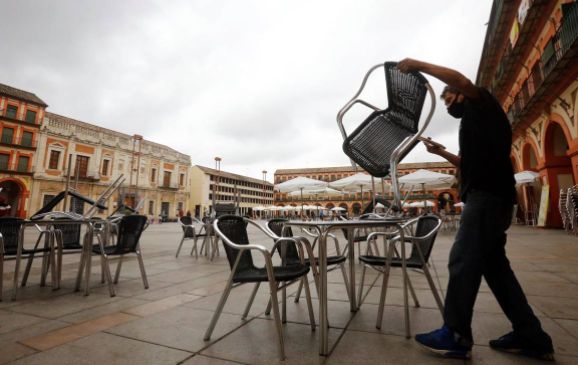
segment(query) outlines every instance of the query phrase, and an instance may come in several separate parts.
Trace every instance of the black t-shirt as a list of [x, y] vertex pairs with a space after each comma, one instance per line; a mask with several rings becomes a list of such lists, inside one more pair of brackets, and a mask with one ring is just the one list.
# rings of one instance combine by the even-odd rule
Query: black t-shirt
[[465, 98], [464, 114], [460, 124], [459, 139], [461, 161], [460, 166], [460, 192], [462, 201], [466, 202], [468, 193], [473, 189], [490, 192], [505, 199], [515, 202], [516, 198], [515, 183], [510, 157], [512, 138], [511, 126], [507, 117], [498, 101], [485, 89], [479, 88], [480, 97], [476, 99]]

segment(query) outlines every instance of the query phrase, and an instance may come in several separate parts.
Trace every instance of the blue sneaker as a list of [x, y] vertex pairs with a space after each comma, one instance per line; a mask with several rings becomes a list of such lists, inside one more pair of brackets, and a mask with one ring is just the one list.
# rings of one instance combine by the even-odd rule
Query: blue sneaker
[[442, 328], [433, 331], [429, 333], [419, 334], [415, 336], [415, 340], [421, 345], [427, 349], [435, 353], [445, 357], [464, 359], [469, 359], [470, 355], [471, 345], [464, 344], [459, 335], [444, 325]]
[[513, 353], [548, 361], [555, 361], [554, 356], [554, 351], [552, 341], [549, 335], [544, 332], [542, 332], [541, 336], [537, 336], [530, 341], [525, 340], [514, 332], [511, 332], [495, 340], [491, 340], [489, 344], [491, 348], [496, 350]]

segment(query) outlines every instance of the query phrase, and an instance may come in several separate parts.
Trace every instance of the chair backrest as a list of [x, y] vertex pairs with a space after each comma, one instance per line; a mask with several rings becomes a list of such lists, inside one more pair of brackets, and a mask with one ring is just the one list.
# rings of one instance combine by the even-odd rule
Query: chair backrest
[[[276, 218], [268, 221], [267, 224], [268, 228], [279, 237], [293, 237], [292, 229], [289, 227], [284, 228], [284, 224], [288, 221], [288, 219], [282, 218]], [[300, 260], [298, 250], [294, 242], [287, 242], [285, 256], [288, 262]], [[280, 256], [282, 255], [281, 249], [278, 245], [277, 250]]]
[[141, 235], [147, 224], [147, 217], [143, 215], [130, 215], [122, 217], [122, 218], [118, 224], [118, 235], [116, 247], [113, 254], [122, 254], [136, 251]]
[[[434, 215], [424, 215], [419, 217], [414, 234], [415, 237], [423, 237], [435, 230], [437, 231], [426, 240], [420, 240], [415, 243], [420, 248], [424, 258], [424, 262], [427, 263], [431, 254], [433, 247], [440, 225], [440, 218]], [[422, 262], [421, 258], [417, 249], [413, 248], [408, 261], [413, 262]]]
[[180, 224], [181, 222], [181, 227], [185, 236], [185, 237], [190, 238], [194, 237], [194, 230], [191, 226], [193, 225], [193, 221], [192, 217], [188, 216], [184, 216], [180, 218], [179, 217]]
[[[386, 62], [384, 66], [388, 100], [388, 109], [375, 111], [360, 124], [350, 135], [345, 138], [343, 145], [343, 151], [356, 163], [372, 175], [376, 177], [384, 177], [389, 174], [391, 157], [394, 151], [409, 137], [415, 135], [418, 131], [419, 122], [425, 98], [428, 91], [426, 86], [427, 80], [419, 73], [404, 73], [398, 70], [395, 62]], [[417, 141], [409, 148], [405, 150], [405, 154], [399, 157], [400, 161], [416, 145]]]
[[0, 232], [2, 236], [4, 243], [4, 248], [7, 253], [16, 251], [18, 244], [19, 231], [24, 221], [23, 219], [12, 217], [0, 217]]
[[63, 240], [62, 244], [64, 249], [78, 249], [81, 245], [81, 223], [71, 224], [58, 224], [54, 224], [54, 228], [61, 231]]
[[[218, 218], [217, 226], [221, 233], [231, 241], [237, 245], [248, 245], [249, 241], [247, 231], [247, 226], [243, 217], [232, 215], [225, 215]], [[250, 250], [245, 250], [242, 255], [236, 270], [237, 272], [254, 268], [252, 257]], [[232, 270], [240, 250], [231, 246], [223, 239], [223, 245], [231, 268]]]

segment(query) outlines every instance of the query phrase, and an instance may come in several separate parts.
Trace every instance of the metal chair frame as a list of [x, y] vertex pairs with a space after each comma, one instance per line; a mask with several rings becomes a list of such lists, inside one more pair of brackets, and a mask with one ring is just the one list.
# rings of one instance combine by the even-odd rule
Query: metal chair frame
[[[424, 85], [430, 96], [431, 103], [430, 110], [421, 127], [413, 136], [405, 138], [401, 144], [394, 150], [390, 157], [390, 173], [392, 184], [392, 190], [394, 193], [394, 204], [400, 209], [402, 199], [397, 174], [398, 164], [401, 160], [417, 143], [422, 134], [428, 126], [434, 113], [436, 103], [434, 91], [428, 81]], [[384, 68], [392, 62], [387, 62], [373, 66], [366, 74], [358, 91], [339, 111], [337, 115], [337, 124], [345, 141], [348, 136], [343, 124], [343, 119], [346, 113], [356, 104], [361, 104], [373, 110], [374, 112], [387, 110], [373, 105], [359, 97], [364, 89], [367, 82], [371, 74], [376, 70], [382, 67]], [[352, 165], [355, 169], [357, 166], [355, 161], [351, 160]]]
[[[179, 224], [183, 231], [183, 235], [180, 242], [176, 253], [174, 258], [178, 258], [180, 251], [185, 240], [193, 240], [193, 246], [191, 251], [191, 255], [195, 252], [195, 258], [198, 259], [197, 241], [197, 237], [194, 224], [193, 226], [194, 219], [191, 217], [186, 217], [186, 216], [178, 219]], [[191, 224], [186, 224], [181, 220], [184, 218], [191, 218]]]
[[[404, 242], [400, 242], [400, 236], [395, 232], [391, 233], [385, 232], [374, 232], [369, 235], [367, 241], [375, 240], [380, 236], [384, 238], [384, 252], [387, 252], [387, 257], [383, 257], [385, 265], [381, 266], [374, 266], [364, 263], [361, 278], [358, 294], [358, 303], [361, 305], [363, 297], [363, 287], [367, 265], [371, 267], [383, 275], [383, 279], [380, 297], [380, 301], [376, 323], [376, 328], [380, 329], [382, 325], [384, 308], [387, 290], [390, 267], [389, 263], [393, 259], [394, 255], [401, 260], [403, 259], [396, 250], [395, 244], [399, 242], [402, 244], [410, 243], [417, 252], [422, 264], [421, 268], [427, 280], [437, 305], [443, 317], [443, 304], [429, 270], [425, 255], [422, 251], [419, 243], [424, 242], [430, 239], [434, 239], [442, 224], [442, 220], [437, 216], [438, 223], [426, 235], [417, 237], [411, 233], [411, 227], [417, 224], [421, 218], [434, 216], [422, 216], [405, 223], [402, 228], [410, 234], [404, 234]], [[403, 276], [408, 279], [406, 282], [414, 301], [416, 307], [420, 306], [414, 289], [408, 274]], [[365, 294], [367, 296], [378, 278], [377, 277]], [[406, 317], [406, 324], [410, 321]]]
[[[299, 250], [301, 263], [304, 265], [303, 245], [302, 240], [293, 238], [283, 237], [278, 237], [262, 227], [257, 223], [247, 218], [240, 217], [244, 222], [252, 225], [257, 228], [266, 235], [275, 241], [274, 247], [269, 251], [266, 247], [256, 244], [237, 244], [230, 239], [220, 230], [218, 225], [220, 218], [215, 219], [213, 223], [213, 228], [216, 233], [222, 240], [224, 245], [228, 245], [237, 252], [235, 261], [231, 267], [231, 271], [224, 290], [208, 328], [204, 336], [204, 341], [209, 341], [218, 320], [223, 310], [225, 304], [232, 289], [245, 284], [245, 282], [234, 283], [233, 280], [238, 266], [245, 252], [257, 251], [263, 255], [270, 289], [270, 297], [278, 338], [278, 348], [279, 356], [281, 360], [285, 359], [284, 343], [282, 329], [282, 321], [279, 309], [279, 304], [277, 293], [279, 290], [283, 290], [289, 285], [298, 280], [303, 281], [306, 293], [311, 328], [315, 331], [315, 323], [308, 282], [307, 283], [306, 275], [280, 286], [275, 277], [274, 268], [272, 261], [272, 257], [278, 246], [285, 242], [291, 242], [297, 245]], [[261, 282], [257, 282], [252, 292], [243, 314], [242, 318], [246, 319]], [[286, 310], [286, 297], [283, 297], [284, 301], [283, 309]]]

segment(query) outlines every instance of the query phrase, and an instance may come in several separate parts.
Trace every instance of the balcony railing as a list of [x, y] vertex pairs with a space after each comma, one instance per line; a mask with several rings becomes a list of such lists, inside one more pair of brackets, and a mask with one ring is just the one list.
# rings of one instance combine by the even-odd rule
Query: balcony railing
[[18, 138], [14, 138], [13, 136], [8, 136], [4, 135], [0, 137], [0, 143], [6, 145], [22, 148], [29, 149], [35, 149], [37, 146], [37, 141], [35, 138], [29, 139], [31, 138], [23, 138], [23, 135]]
[[531, 73], [520, 89], [513, 102], [508, 113], [511, 123], [515, 123], [516, 119], [524, 112], [527, 105], [529, 104], [533, 97], [564, 56], [572, 47], [578, 38], [578, 6], [573, 6], [566, 16], [563, 20], [559, 29], [554, 35], [546, 47], [542, 57], [534, 67]]
[[177, 182], [163, 182], [159, 187], [163, 189], [176, 190], [180, 189], [179, 188], [179, 186]]
[[[81, 181], [81, 180], [86, 181], [96, 181], [100, 180], [101, 176], [99, 171], [95, 170], [90, 170], [86, 171], [79, 171], [78, 174], [78, 180]], [[72, 180], [76, 179], [77, 175], [73, 173], [70, 177]]]

